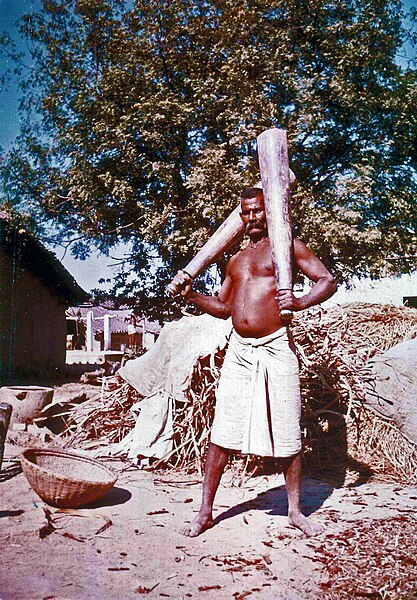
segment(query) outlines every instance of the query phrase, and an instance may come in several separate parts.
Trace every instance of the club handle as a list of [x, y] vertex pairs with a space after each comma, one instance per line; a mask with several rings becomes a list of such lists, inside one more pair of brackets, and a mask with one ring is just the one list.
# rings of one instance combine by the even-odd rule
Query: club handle
[[[189, 282], [185, 282], [185, 287], [183, 283], [179, 285], [171, 281], [168, 285], [165, 290], [166, 294], [173, 298], [180, 295], [181, 292], [183, 288], [183, 285], [185, 288], [188, 283]], [[194, 276], [190, 274], [189, 270], [183, 269], [180, 269], [179, 272], [185, 273], [189, 278], [190, 282], [192, 283], [194, 279]], [[189, 266], [187, 264], [187, 269], [188, 269]]]
[[[287, 321], [291, 321], [293, 317], [293, 311], [288, 309], [283, 309], [281, 310], [280, 311], [280, 315], [281, 319]], [[291, 282], [287, 282], [287, 286], [285, 287], [281, 286], [280, 288], [279, 283], [277, 280], [277, 288], [279, 291], [282, 290], [288, 290], [292, 291], [292, 287], [290, 283]]]
[[171, 283], [166, 287], [165, 291], [166, 295], [172, 298], [173, 298], [179, 295], [180, 293], [180, 287], [175, 285]]

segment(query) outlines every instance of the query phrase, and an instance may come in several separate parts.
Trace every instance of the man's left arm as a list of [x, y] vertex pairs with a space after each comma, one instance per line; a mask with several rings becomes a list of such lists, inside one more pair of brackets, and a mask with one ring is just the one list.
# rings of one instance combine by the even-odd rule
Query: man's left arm
[[322, 302], [330, 298], [335, 292], [338, 287], [334, 278], [325, 266], [305, 244], [296, 238], [294, 241], [294, 257], [297, 268], [305, 275], [315, 283], [306, 295], [299, 298], [295, 297], [291, 290], [281, 290], [278, 294], [278, 302], [280, 310], [286, 309], [293, 311], [300, 311]]

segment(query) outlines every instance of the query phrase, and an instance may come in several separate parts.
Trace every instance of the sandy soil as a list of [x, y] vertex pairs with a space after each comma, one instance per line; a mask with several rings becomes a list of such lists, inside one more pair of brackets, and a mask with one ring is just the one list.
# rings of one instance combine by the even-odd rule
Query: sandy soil
[[[95, 505], [65, 515], [51, 508], [54, 531], [42, 539], [39, 533], [46, 524], [45, 505], [33, 492], [23, 474], [13, 476], [13, 464], [6, 460], [0, 480], [0, 596], [1, 600], [98, 599], [179, 598], [230, 599], [311, 599], [324, 597], [320, 584], [328, 580], [325, 565], [317, 560], [319, 546], [328, 535], [340, 534], [357, 522], [374, 521], [406, 514], [414, 515], [417, 508], [417, 490], [392, 484], [373, 482], [351, 487], [335, 488], [321, 481], [306, 478], [303, 483], [303, 504], [305, 512], [327, 527], [321, 540], [311, 541], [286, 524], [286, 498], [282, 474], [251, 478], [238, 488], [231, 472], [227, 472], [219, 491], [215, 507], [215, 527], [194, 540], [179, 534], [183, 522], [192, 518], [198, 508], [201, 487], [198, 479], [188, 476], [146, 472], [135, 469], [124, 470], [126, 465], [118, 461], [108, 463], [120, 473], [116, 486]], [[16, 455], [17, 447], [7, 445], [6, 459]]]

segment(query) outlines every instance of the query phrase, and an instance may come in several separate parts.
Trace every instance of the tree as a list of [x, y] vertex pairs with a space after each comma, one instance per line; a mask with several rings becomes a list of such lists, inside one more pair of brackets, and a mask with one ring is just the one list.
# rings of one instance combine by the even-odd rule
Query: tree
[[189, 259], [237, 203], [241, 189], [259, 179], [254, 155], [256, 135], [269, 126], [280, 126], [288, 130], [291, 164], [299, 182], [292, 201], [297, 234], [321, 257], [340, 280], [347, 281], [353, 274], [377, 276], [394, 270], [410, 271], [414, 265], [404, 257], [416, 254], [416, 210], [417, 122], [415, 111], [417, 88], [415, 62], [400, 68], [395, 59], [406, 38], [401, 3], [396, 0], [251, 0], [137, 0], [134, 4], [127, 0], [43, 0], [43, 10], [23, 18], [21, 33], [28, 39], [32, 65], [26, 73], [22, 67], [22, 129], [14, 148], [1, 159], [2, 203], [33, 216], [38, 228], [53, 222], [56, 241], [76, 237], [71, 250], [81, 257], [94, 245], [106, 253], [119, 241], [129, 242], [133, 250], [115, 286], [129, 294], [158, 295], [172, 274]]

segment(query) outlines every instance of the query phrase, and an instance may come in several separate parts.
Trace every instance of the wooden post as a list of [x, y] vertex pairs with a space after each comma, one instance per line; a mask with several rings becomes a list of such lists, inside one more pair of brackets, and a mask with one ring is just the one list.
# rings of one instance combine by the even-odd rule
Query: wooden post
[[94, 349], [94, 335], [93, 326], [94, 318], [93, 311], [88, 311], [87, 315], [86, 332], [86, 348], [88, 352], [92, 352]]
[[110, 350], [111, 348], [111, 336], [110, 319], [110, 315], [105, 313], [104, 318], [104, 351]]
[[1, 402], [0, 405], [0, 472], [1, 470], [4, 450], [4, 446], [6, 438], [11, 416], [12, 412], [12, 406], [5, 402]]
[[142, 335], [142, 350], [143, 350], [147, 348], [146, 343], [146, 318], [147, 317], [143, 316], [143, 320]]

